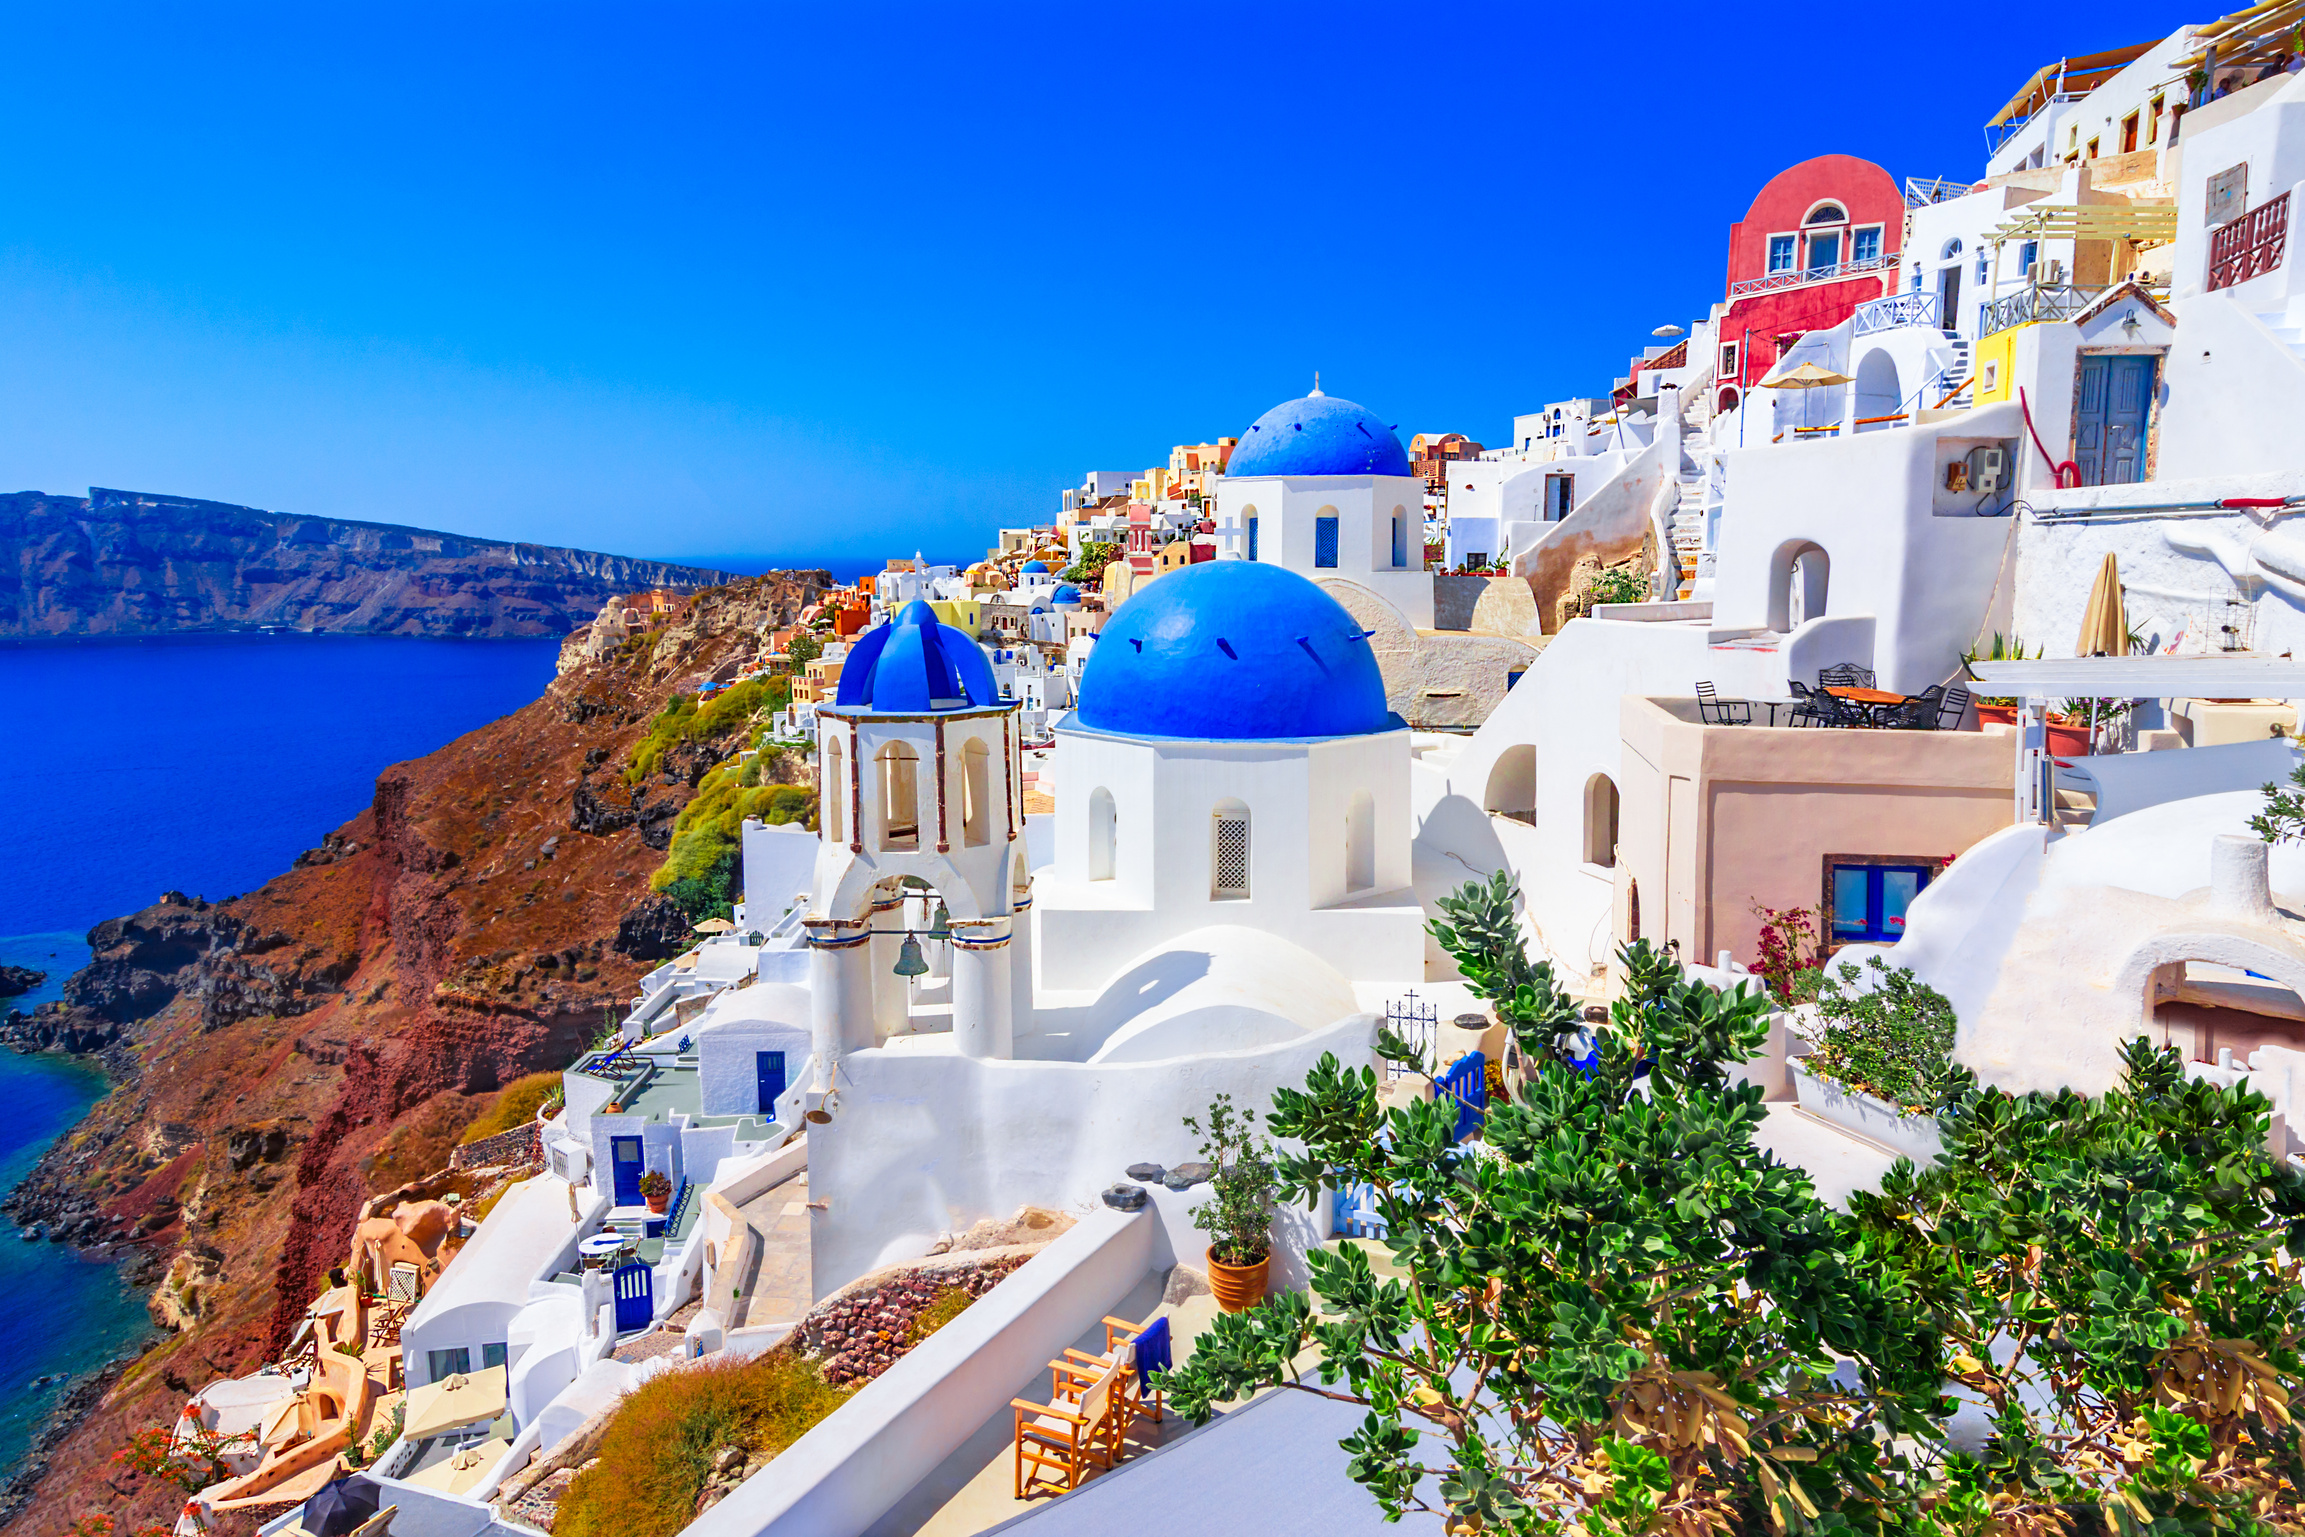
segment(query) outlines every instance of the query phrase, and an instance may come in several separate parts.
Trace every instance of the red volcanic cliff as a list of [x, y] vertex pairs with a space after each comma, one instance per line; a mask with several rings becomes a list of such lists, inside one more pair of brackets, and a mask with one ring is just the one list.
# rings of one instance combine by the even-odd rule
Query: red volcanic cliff
[[97, 959], [71, 982], [66, 1002], [13, 1022], [17, 1044], [104, 1052], [116, 1084], [8, 1201], [17, 1219], [59, 1226], [76, 1241], [126, 1244], [153, 1291], [155, 1317], [183, 1326], [139, 1359], [18, 1478], [7, 1499], [8, 1534], [61, 1534], [77, 1519], [103, 1511], [131, 1530], [174, 1517], [182, 1491], [110, 1464], [131, 1431], [172, 1419], [190, 1389], [271, 1360], [345, 1249], [361, 1201], [444, 1163], [449, 1146], [502, 1082], [568, 1062], [686, 924], [665, 922], [646, 890], [675, 811], [703, 770], [688, 754], [636, 787], [621, 779], [632, 746], [673, 693], [759, 649], [762, 634], [792, 623], [824, 579], [804, 574], [765, 577], [705, 591], [676, 622], [570, 668], [530, 706], [380, 776], [372, 805], [261, 890], [213, 907], [177, 897], [92, 932]]

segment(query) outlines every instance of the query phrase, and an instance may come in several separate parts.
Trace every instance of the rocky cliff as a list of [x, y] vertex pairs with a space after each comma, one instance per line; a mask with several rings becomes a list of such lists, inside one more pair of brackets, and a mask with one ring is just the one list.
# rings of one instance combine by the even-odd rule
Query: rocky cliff
[[5, 1202], [19, 1224], [120, 1257], [154, 1293], [154, 1319], [178, 1329], [106, 1385], [71, 1398], [76, 1421], [35, 1458], [0, 1504], [8, 1534], [56, 1534], [100, 1511], [129, 1531], [174, 1518], [182, 1491], [110, 1465], [130, 1432], [172, 1419], [190, 1389], [273, 1359], [346, 1246], [362, 1200], [445, 1163], [448, 1148], [502, 1082], [567, 1063], [688, 925], [646, 888], [673, 818], [703, 770], [678, 754], [636, 786], [622, 777], [633, 746], [671, 696], [758, 649], [762, 633], [790, 623], [823, 585], [806, 574], [764, 577], [706, 591], [677, 619], [595, 659], [574, 662], [532, 705], [379, 777], [371, 808], [333, 832], [258, 892], [209, 905], [175, 894], [91, 931], [94, 960], [68, 981], [63, 1002], [9, 1015], [0, 1033], [20, 1048], [102, 1053], [116, 1085]]
[[731, 580], [731, 574], [579, 550], [473, 538], [415, 528], [276, 513], [214, 502], [92, 487], [86, 499], [27, 492], [0, 496], [0, 639], [234, 631], [276, 626], [321, 632], [475, 637], [560, 636], [589, 621], [612, 595], [661, 587], [686, 592]]

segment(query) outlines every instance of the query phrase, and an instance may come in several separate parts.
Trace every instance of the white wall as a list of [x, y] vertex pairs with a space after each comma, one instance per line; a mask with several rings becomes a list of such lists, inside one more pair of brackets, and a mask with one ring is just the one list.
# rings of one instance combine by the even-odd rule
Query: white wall
[[[1200, 1156], [1182, 1116], [1203, 1114], [1218, 1091], [1245, 1105], [1265, 1107], [1277, 1087], [1300, 1088], [1324, 1052], [1355, 1068], [1373, 1061], [1374, 1018], [1360, 1014], [1287, 1044], [1223, 1055], [1145, 1063], [1107, 1064], [981, 1059], [885, 1048], [846, 1054], [832, 1122], [811, 1131], [810, 1194], [827, 1208], [812, 1212], [813, 1284], [819, 1297], [878, 1266], [923, 1254], [937, 1235], [1030, 1203], [1061, 1210], [1084, 1210], [1133, 1163], [1150, 1160], [1172, 1165]], [[1283, 1273], [1302, 1264], [1301, 1253], [1276, 1265]]]
[[[1410, 624], [1429, 629], [1433, 619], [1432, 582], [1423, 569], [1424, 485], [1419, 477], [1365, 476], [1225, 478], [1217, 487], [1216, 516], [1220, 553], [1247, 557], [1246, 518], [1257, 517], [1259, 562], [1285, 566], [1310, 578], [1337, 577], [1363, 583], [1401, 611]], [[1338, 565], [1316, 567], [1316, 522], [1326, 515], [1338, 519]], [[1393, 564], [1391, 526], [1396, 513], [1403, 520], [1403, 563]]]
[[741, 833], [744, 901], [748, 926], [765, 932], [791, 907], [805, 904], [819, 843], [817, 835], [793, 823], [774, 826], [746, 818]]
[[[1355, 979], [1419, 978], [1421, 914], [1411, 893], [1407, 826], [1409, 734], [1406, 730], [1304, 742], [1204, 742], [1123, 737], [1072, 726], [1058, 732], [1057, 781], [1065, 789], [1056, 820], [1056, 862], [1034, 882], [1035, 948], [1044, 989], [1100, 989], [1130, 958], [1186, 932], [1212, 924], [1241, 924], [1289, 939]], [[1246, 804], [1250, 821], [1250, 896], [1219, 899], [1212, 894], [1213, 812], [1228, 800]], [[1359, 792], [1374, 803], [1374, 885], [1348, 890], [1345, 839], [1348, 809]], [[1099, 788], [1111, 794], [1115, 819], [1115, 860], [1110, 880], [1090, 879], [1091, 801]]]

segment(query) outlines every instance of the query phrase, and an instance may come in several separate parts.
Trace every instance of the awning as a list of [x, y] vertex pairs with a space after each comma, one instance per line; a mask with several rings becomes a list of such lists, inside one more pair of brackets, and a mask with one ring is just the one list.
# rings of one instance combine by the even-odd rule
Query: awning
[[1972, 662], [1969, 667], [1984, 694], [2025, 699], [2106, 698], [2121, 699], [2199, 698], [2210, 699], [2255, 698], [2286, 699], [2305, 698], [2305, 660], [2237, 654], [2202, 656], [2140, 656]]
[[403, 1482], [438, 1490], [450, 1494], [462, 1494], [481, 1481], [508, 1452], [511, 1443], [502, 1439], [491, 1439], [458, 1450], [443, 1460], [405, 1476]]
[[1990, 129], [2032, 116], [2055, 94], [2085, 94], [2157, 45], [2159, 37], [2141, 44], [2094, 54], [2068, 57], [2042, 67], [1986, 125]]
[[453, 1374], [439, 1382], [408, 1390], [403, 1436], [413, 1440], [436, 1436], [451, 1430], [493, 1419], [503, 1412], [507, 1403], [507, 1367], [498, 1365], [477, 1372]]
[[[2256, 63], [2270, 52], [2294, 50], [2296, 28], [2305, 20], [2305, 0], [2271, 0], [2230, 14], [2194, 30], [2192, 42], [2214, 46], [2219, 67]], [[2184, 57], [2174, 61], [2173, 69], [2181, 75], [2205, 64], [2209, 49], [2197, 46]]]

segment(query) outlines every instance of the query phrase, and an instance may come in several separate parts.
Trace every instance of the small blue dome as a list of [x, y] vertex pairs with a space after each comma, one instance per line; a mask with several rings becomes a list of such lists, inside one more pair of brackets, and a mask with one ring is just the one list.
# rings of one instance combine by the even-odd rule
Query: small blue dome
[[1020, 575], [1048, 574], [1050, 568], [1044, 563], [1037, 560], [1031, 560], [1023, 564], [1020, 568]]
[[1079, 591], [1070, 583], [1057, 585], [1049, 601], [1056, 605], [1077, 604], [1081, 601]]
[[1391, 429], [1363, 407], [1344, 399], [1318, 394], [1285, 402], [1264, 414], [1248, 430], [1231, 456], [1224, 473], [1230, 478], [1277, 476], [1411, 475], [1410, 459]]
[[994, 706], [1002, 702], [990, 666], [981, 648], [963, 630], [941, 623], [928, 603], [915, 599], [905, 605], [893, 621], [864, 634], [844, 660], [835, 707], [889, 713], [920, 714], [938, 710]]
[[1337, 737], [1398, 729], [1401, 723], [1387, 709], [1383, 679], [1363, 631], [1343, 607], [1311, 581], [1282, 567], [1240, 559], [1193, 564], [1160, 578], [1117, 609], [1102, 631], [1083, 673], [1076, 720], [1089, 729], [1136, 736], [1217, 740], [1265, 740]]

